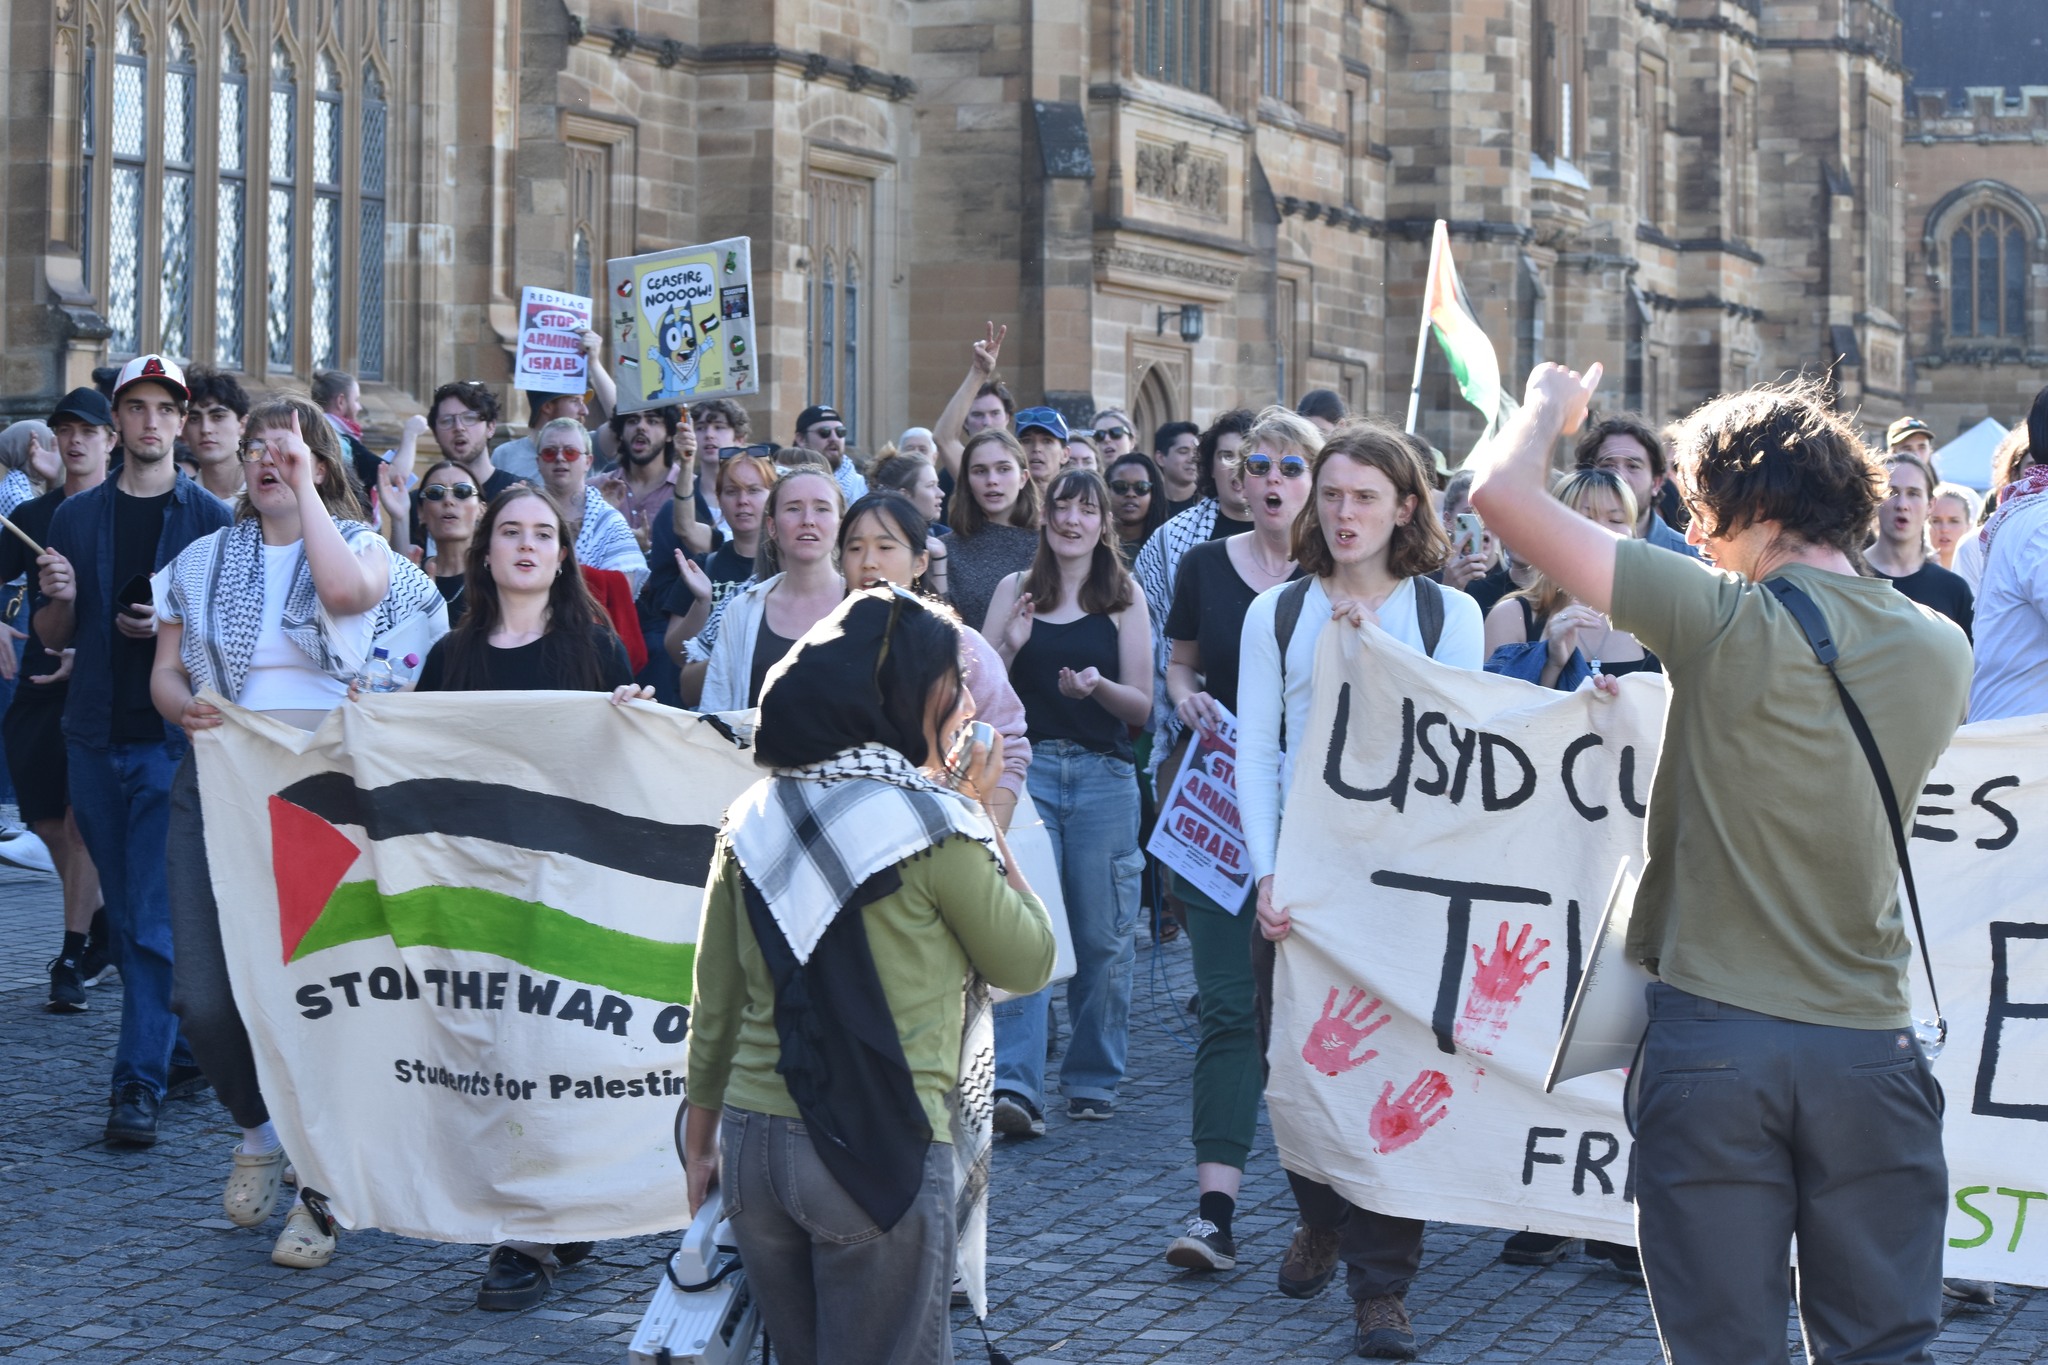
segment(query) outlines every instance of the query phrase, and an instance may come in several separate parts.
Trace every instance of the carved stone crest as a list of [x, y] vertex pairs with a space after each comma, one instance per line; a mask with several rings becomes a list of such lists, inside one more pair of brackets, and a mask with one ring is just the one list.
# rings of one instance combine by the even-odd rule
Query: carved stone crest
[[1222, 157], [1194, 150], [1188, 142], [1171, 143], [1142, 139], [1137, 143], [1135, 186], [1138, 196], [1165, 202], [1187, 210], [1219, 218], [1225, 216], [1224, 191], [1226, 164]]

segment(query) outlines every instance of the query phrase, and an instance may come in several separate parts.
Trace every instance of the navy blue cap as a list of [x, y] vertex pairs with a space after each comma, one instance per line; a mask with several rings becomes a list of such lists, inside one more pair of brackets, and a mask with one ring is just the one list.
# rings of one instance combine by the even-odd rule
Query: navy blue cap
[[112, 410], [105, 396], [93, 387], [80, 387], [69, 391], [53, 410], [48, 420], [51, 426], [67, 418], [97, 426], [110, 427], [114, 425]]
[[1070, 433], [1065, 419], [1056, 409], [1045, 406], [1026, 408], [1016, 413], [1014, 421], [1016, 434], [1020, 437], [1028, 430], [1035, 427], [1049, 432], [1063, 445], [1069, 438]]

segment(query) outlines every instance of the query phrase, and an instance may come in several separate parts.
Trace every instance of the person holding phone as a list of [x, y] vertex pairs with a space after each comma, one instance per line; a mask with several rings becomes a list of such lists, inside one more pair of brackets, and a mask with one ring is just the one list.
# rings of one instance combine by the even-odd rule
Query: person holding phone
[[153, 1146], [161, 1101], [172, 1087], [203, 1084], [171, 1009], [173, 951], [165, 864], [171, 784], [188, 745], [183, 733], [157, 713], [150, 692], [157, 626], [150, 577], [194, 541], [229, 524], [228, 506], [177, 469], [172, 454], [190, 396], [180, 367], [161, 355], [145, 354], [124, 364], [115, 384], [114, 417], [125, 459], [115, 476], [64, 501], [55, 512], [39, 567], [35, 630], [48, 650], [75, 649], [63, 718], [74, 817], [100, 877], [124, 992], [106, 1141], [119, 1145]]

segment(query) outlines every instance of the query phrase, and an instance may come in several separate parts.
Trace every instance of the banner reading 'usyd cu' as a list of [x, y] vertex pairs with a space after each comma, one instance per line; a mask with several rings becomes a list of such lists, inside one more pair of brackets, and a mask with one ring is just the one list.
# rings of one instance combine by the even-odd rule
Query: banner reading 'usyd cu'
[[[1268, 1102], [1282, 1164], [1333, 1185], [1354, 1202], [1389, 1214], [1634, 1242], [1633, 1143], [1621, 1114], [1621, 1071], [1579, 1077], [1543, 1094], [1544, 1075], [1618, 863], [1641, 864], [1645, 807], [1662, 732], [1665, 685], [1654, 677], [1625, 677], [1615, 702], [1439, 666], [1379, 633], [1329, 630], [1317, 648], [1314, 706], [1287, 801], [1274, 891], [1295, 925], [1278, 952]], [[2048, 918], [2038, 889], [2048, 878], [2048, 716], [1962, 727], [1912, 810], [1912, 854], [1950, 1034], [1934, 1072], [1945, 1093], [1944, 1142], [1949, 1168], [1947, 1273], [1975, 1279], [2048, 1286]], [[1844, 784], [1872, 780], [1860, 766], [1839, 775]]]
[[337, 708], [312, 735], [221, 702], [228, 721], [196, 743], [210, 861], [230, 973], [272, 1116], [306, 1186], [329, 1193], [341, 1222], [451, 1242], [576, 1241], [670, 1230], [688, 1222], [672, 1135], [683, 1082], [693, 943], [721, 812], [759, 773], [715, 721], [657, 706], [616, 707], [600, 694], [535, 693], [481, 698], [467, 693], [374, 698]]

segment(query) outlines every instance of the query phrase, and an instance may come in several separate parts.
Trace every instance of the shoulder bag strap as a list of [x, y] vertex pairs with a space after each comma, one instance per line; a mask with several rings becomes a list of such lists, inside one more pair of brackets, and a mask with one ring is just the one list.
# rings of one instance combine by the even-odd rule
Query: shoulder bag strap
[[1285, 701], [1286, 655], [1313, 578], [1305, 576], [1286, 585], [1281, 591], [1276, 601], [1274, 627], [1279, 656], [1281, 716], [1279, 732], [1280, 748], [1284, 752], [1286, 748], [1286, 716]]
[[1810, 596], [1794, 582], [1782, 577], [1765, 581], [1762, 586], [1778, 598], [1802, 630], [1820, 663], [1827, 668], [1851, 725], [1874, 776], [1889, 825], [1906, 891], [1922, 962], [1935, 1011], [1941, 1041], [1945, 1041], [1946, 1027], [1936, 985], [1909, 854], [1908, 842], [1894, 787], [1878, 746], [1864, 716], [1846, 688], [1835, 667], [1838, 652], [1822, 612]]
[[1415, 580], [1416, 606], [1419, 630], [1425, 655], [1432, 657], [1440, 641], [1446, 618], [1445, 589], [1433, 580], [1426, 577], [1419, 577]]

